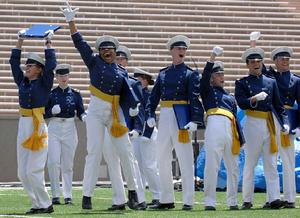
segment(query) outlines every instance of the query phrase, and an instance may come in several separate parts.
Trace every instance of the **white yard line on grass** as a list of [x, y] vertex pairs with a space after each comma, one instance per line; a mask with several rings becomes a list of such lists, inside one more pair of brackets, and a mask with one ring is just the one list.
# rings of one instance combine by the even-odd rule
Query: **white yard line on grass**
[[[0, 217], [10, 217], [21, 218], [25, 218], [32, 217], [32, 216], [18, 215], [10, 215], [0, 214]], [[50, 218], [52, 217], [47, 217], [49, 216], [45, 217], [43, 217], [33, 216], [36, 218]]]

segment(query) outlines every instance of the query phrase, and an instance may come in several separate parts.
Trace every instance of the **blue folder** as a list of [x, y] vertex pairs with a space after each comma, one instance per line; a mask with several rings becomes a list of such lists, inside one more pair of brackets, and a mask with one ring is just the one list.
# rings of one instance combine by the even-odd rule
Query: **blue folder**
[[188, 104], [175, 104], [174, 103], [173, 108], [175, 115], [177, 123], [179, 129], [184, 129], [184, 126], [188, 124], [191, 120], [190, 109], [190, 105]]
[[48, 35], [48, 31], [51, 30], [55, 31], [54, 32], [61, 28], [61, 27], [57, 25], [39, 24], [34, 24], [22, 34], [21, 35], [22, 37], [27, 38], [44, 38]]
[[296, 109], [285, 109], [288, 116], [290, 127], [290, 131], [291, 131], [298, 127], [299, 120], [298, 119], [298, 110]]

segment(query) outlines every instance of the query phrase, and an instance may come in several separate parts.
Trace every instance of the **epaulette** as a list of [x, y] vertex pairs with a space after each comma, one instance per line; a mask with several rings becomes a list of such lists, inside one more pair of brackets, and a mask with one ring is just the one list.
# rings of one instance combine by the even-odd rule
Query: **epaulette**
[[236, 80], [241, 82], [247, 80], [248, 77], [247, 76], [245, 77], [243, 77]]
[[118, 64], [117, 64], [119, 68], [125, 71], [126, 71], [126, 67], [125, 69], [122, 65]]
[[300, 78], [300, 76], [295, 73], [291, 72], [295, 77]]
[[134, 77], [130, 76], [129, 77], [129, 78], [135, 81], [138, 81], [138, 79]]
[[160, 69], [160, 72], [167, 70], [170, 66], [167, 66], [167, 67]]
[[71, 88], [72, 91], [76, 93], [80, 93], [80, 90], [78, 89]]

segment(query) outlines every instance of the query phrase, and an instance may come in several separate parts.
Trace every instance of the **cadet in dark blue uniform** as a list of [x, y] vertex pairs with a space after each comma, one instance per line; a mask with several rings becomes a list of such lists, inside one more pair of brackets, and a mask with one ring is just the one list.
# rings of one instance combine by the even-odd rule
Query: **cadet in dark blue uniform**
[[280, 100], [279, 91], [275, 80], [267, 77], [262, 74], [262, 63], [264, 55], [264, 51], [259, 48], [250, 48], [243, 53], [242, 60], [246, 62], [250, 75], [236, 81], [235, 86], [235, 96], [238, 104], [241, 109], [246, 110], [246, 119], [244, 127], [244, 132], [246, 141], [246, 145], [244, 146], [245, 154], [245, 164], [243, 174], [243, 204], [242, 209], [250, 209], [253, 203], [254, 181], [253, 182], [254, 170], [261, 153], [263, 155], [264, 171], [266, 180], [266, 184], [268, 192], [268, 198], [270, 201], [271, 208], [276, 209], [281, 207], [278, 172], [277, 171], [277, 157], [278, 145], [276, 139], [276, 133], [272, 111], [278, 120], [285, 124], [282, 130], [287, 135], [289, 129], [287, 117], [283, 105]]
[[[112, 146], [115, 146], [120, 152], [127, 168], [128, 177], [134, 177], [135, 173], [134, 164], [134, 156], [132, 150], [132, 146], [130, 142], [124, 116], [124, 113], [129, 113], [130, 116], [135, 116], [139, 113], [138, 104], [138, 100], [132, 90], [128, 81], [126, 69], [120, 67], [115, 63], [116, 53], [119, 43], [117, 39], [111, 36], [102, 36], [97, 39], [95, 48], [99, 54], [94, 55], [90, 47], [77, 30], [74, 20], [77, 9], [73, 10], [68, 4], [67, 8], [62, 10], [69, 26], [73, 41], [89, 71], [90, 83], [89, 89], [91, 93], [91, 97], [87, 112], [86, 124], [87, 130], [87, 152], [83, 183], [83, 190], [82, 209], [92, 209], [91, 197], [99, 175], [95, 171], [99, 166], [101, 161], [104, 137], [104, 133], [106, 129], [111, 136]], [[121, 109], [120, 102], [127, 102], [127, 107]], [[128, 207], [134, 208], [133, 201], [129, 200]]]
[[200, 86], [201, 92], [201, 96], [207, 117], [207, 123], [205, 133], [205, 140], [204, 144], [205, 148], [205, 159], [204, 182], [204, 198], [205, 210], [215, 210], [216, 200], [216, 192], [218, 170], [223, 157], [227, 173], [227, 204], [230, 210], [238, 210], [238, 178], [239, 174], [238, 161], [238, 157], [240, 150], [240, 146], [244, 144], [244, 138], [236, 117], [237, 107], [236, 102], [234, 97], [224, 90], [224, 69], [223, 62], [217, 61], [214, 62], [216, 56], [222, 54], [223, 50], [222, 48], [216, 46], [213, 50], [210, 60], [206, 65], [202, 76]]
[[[158, 152], [157, 149], [157, 129], [158, 128], [154, 127], [150, 128], [145, 122], [145, 126], [144, 130], [143, 135], [132, 141], [136, 158], [139, 164], [139, 168], [141, 173], [142, 180], [145, 187], [147, 181], [149, 188], [149, 190], [152, 194], [152, 201], [147, 205], [155, 205], [159, 203], [160, 194], [159, 179], [159, 175], [157, 161]], [[134, 76], [141, 82], [142, 86], [142, 92], [143, 94], [142, 105], [144, 109], [151, 93], [148, 86], [154, 84], [153, 75], [139, 68], [134, 68]]]
[[68, 84], [71, 67], [69, 64], [59, 64], [56, 69], [56, 79], [58, 82], [58, 87], [57, 87], [51, 91], [49, 101], [46, 110], [46, 114], [45, 118], [51, 118], [48, 126], [49, 136], [49, 143], [47, 167], [51, 184], [52, 198], [52, 204], [60, 204], [60, 172], [62, 179], [62, 187], [65, 204], [72, 204], [72, 188], [73, 164], [75, 153], [78, 142], [77, 132], [74, 118], [76, 114], [79, 119], [84, 120], [86, 116], [81, 96], [79, 92], [71, 88]]
[[[110, 181], [111, 179], [113, 197], [112, 200], [113, 205], [107, 210], [124, 210], [125, 208], [126, 199], [123, 179], [122, 177], [121, 166], [122, 166], [127, 184], [128, 190], [128, 195], [130, 200], [133, 195], [133, 199], [136, 198], [137, 207], [132, 209], [144, 210], [147, 206], [145, 201], [145, 197], [144, 188], [141, 177], [139, 167], [135, 157], [134, 160], [135, 175], [133, 177], [129, 177], [128, 170], [124, 164], [124, 160], [119, 158], [123, 156], [121, 155], [119, 150], [112, 146], [111, 143], [110, 137], [105, 131], [105, 136], [103, 150], [103, 154], [104, 158], [108, 166]], [[124, 110], [126, 124], [129, 130], [129, 135], [132, 143], [138, 136], [142, 134], [144, 121], [144, 110], [142, 105], [141, 107], [138, 116], [130, 117], [127, 111], [129, 110]], [[126, 68], [128, 66], [128, 62], [131, 56], [130, 50], [125, 46], [120, 45], [116, 51], [116, 61], [120, 67]], [[128, 79], [131, 86], [140, 101], [142, 101], [142, 90], [141, 83], [134, 78], [129, 77]], [[120, 104], [125, 106], [122, 108], [126, 108], [126, 102], [121, 101]], [[128, 147], [128, 149], [132, 149], [133, 152], [133, 147]], [[125, 75], [127, 78], [128, 76], [126, 73]], [[136, 184], [138, 185], [136, 188]]]
[[[298, 120], [297, 126], [290, 126], [293, 128], [292, 131], [295, 135], [290, 134], [288, 138], [284, 141], [284, 135], [279, 135], [283, 139], [278, 143], [280, 144], [279, 149], [280, 156], [282, 160], [283, 170], [283, 178], [284, 208], [295, 208], [296, 193], [295, 174], [295, 151], [294, 142], [295, 136], [298, 137], [300, 136], [300, 82], [300, 77], [290, 71], [290, 59], [293, 53], [292, 49], [287, 47], [278, 47], [271, 52], [271, 59], [274, 63], [276, 67], [276, 71], [271, 68], [266, 73], [270, 76], [276, 79], [277, 85], [279, 89], [280, 97], [287, 111], [291, 109], [296, 101], [298, 105], [297, 113], [296, 117], [289, 117], [289, 120], [294, 119]], [[276, 122], [278, 128], [280, 128], [279, 122]], [[268, 203], [264, 206], [267, 207]], [[291, 113], [287, 115], [291, 116]]]
[[12, 49], [10, 60], [11, 68], [15, 83], [17, 84], [19, 93], [20, 115], [18, 128], [17, 147], [18, 171], [18, 176], [25, 190], [31, 199], [32, 203], [32, 208], [26, 214], [45, 213], [53, 213], [53, 207], [46, 189], [45, 187], [44, 170], [47, 158], [48, 144], [48, 131], [43, 116], [48, 99], [53, 83], [53, 71], [56, 66], [55, 50], [51, 48], [50, 36], [46, 41], [45, 60], [36, 53], [28, 53], [25, 68], [25, 75], [22, 70], [20, 64], [23, 39], [19, 38], [16, 48]]
[[[169, 209], [175, 207], [174, 200], [175, 202], [173, 185], [172, 164], [173, 157], [172, 152], [174, 147], [178, 158], [181, 171], [183, 194], [183, 210], [191, 210], [194, 203], [194, 172], [193, 149], [187, 129], [194, 132], [197, 128], [197, 124], [203, 125], [203, 107], [199, 100], [200, 92], [200, 82], [199, 73], [188, 67], [184, 62], [186, 51], [190, 43], [189, 39], [181, 34], [168, 40], [167, 47], [172, 57], [172, 64], [160, 71], [149, 98], [146, 108], [146, 117], [148, 127], [155, 127], [155, 111], [159, 103], [161, 107], [158, 130], [158, 136], [157, 140], [159, 144], [158, 148], [159, 152], [158, 163], [159, 167], [160, 183], [161, 191], [160, 204], [153, 207], [155, 209]], [[190, 104], [191, 121], [185, 126], [186, 130], [179, 130], [173, 108], [173, 104]]]

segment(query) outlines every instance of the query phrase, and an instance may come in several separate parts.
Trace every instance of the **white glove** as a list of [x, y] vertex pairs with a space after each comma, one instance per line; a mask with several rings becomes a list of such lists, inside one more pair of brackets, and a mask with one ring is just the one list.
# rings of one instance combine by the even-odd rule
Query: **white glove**
[[255, 41], [259, 39], [261, 35], [260, 32], [251, 32], [250, 35], [250, 39], [251, 41]]
[[147, 120], [147, 124], [150, 128], [154, 128], [152, 127], [156, 126], [156, 122], [154, 118], [150, 118]]
[[216, 55], [217, 56], [221, 55], [223, 52], [223, 48], [218, 46], [215, 46], [212, 51], [212, 53]]
[[281, 130], [283, 134], [284, 135], [288, 135], [290, 130], [290, 129], [289, 125], [285, 124], [283, 125], [283, 129]]
[[259, 101], [265, 100], [268, 95], [266, 92], [263, 91], [259, 93], [254, 96], [258, 102]]
[[193, 122], [189, 122], [188, 124], [184, 126], [184, 129], [186, 129], [190, 132], [193, 132], [197, 130], [197, 124]]
[[84, 122], [86, 122], [87, 115], [84, 113], [81, 115], [81, 120]]
[[140, 103], [138, 103], [136, 108], [132, 109], [131, 107], [129, 110], [129, 115], [132, 117], [137, 116], [139, 112], [139, 109]]
[[74, 11], [69, 4], [67, 0], [66, 2], [67, 6], [66, 8], [62, 8], [62, 7], [60, 8], [64, 15], [66, 20], [67, 23], [68, 21], [68, 23], [72, 21], [73, 20], [74, 20], [76, 12], [80, 9], [79, 8], [75, 8]]
[[300, 128], [299, 127], [291, 131], [294, 135], [295, 133], [295, 135], [297, 138], [300, 137]]
[[48, 35], [44, 38], [47, 40], [51, 40], [54, 34], [53, 30], [49, 30], [47, 31]]
[[18, 36], [18, 40], [20, 38], [24, 38], [23, 34], [27, 31], [27, 28], [25, 29], [20, 30], [17, 34]]
[[128, 133], [128, 134], [130, 138], [130, 139], [134, 139], [138, 138], [139, 134], [136, 130], [133, 130]]
[[59, 114], [61, 111], [60, 105], [58, 104], [57, 104], [53, 106], [51, 111], [53, 115]]

